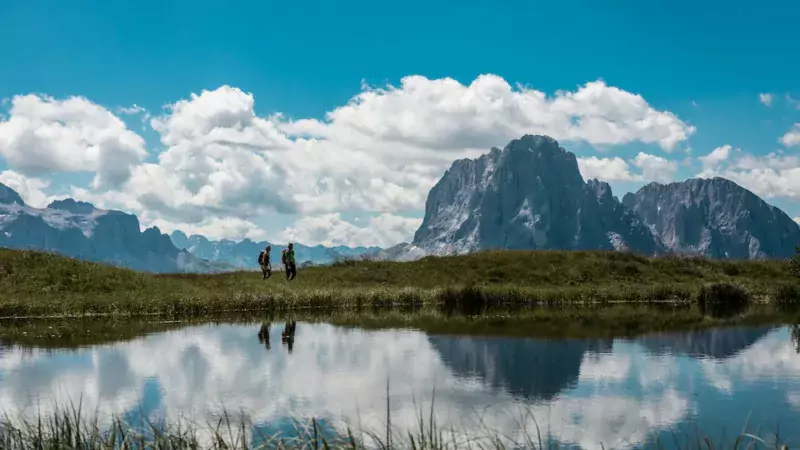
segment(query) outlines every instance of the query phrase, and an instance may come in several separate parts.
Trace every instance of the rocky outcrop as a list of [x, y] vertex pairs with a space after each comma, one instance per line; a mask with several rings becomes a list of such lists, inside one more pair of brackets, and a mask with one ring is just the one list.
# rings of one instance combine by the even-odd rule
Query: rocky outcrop
[[596, 180], [585, 183], [581, 176], [575, 155], [561, 148], [555, 140], [546, 136], [527, 135], [511, 142], [502, 150], [495, 148], [475, 160], [465, 159], [456, 161], [429, 193], [423, 222], [414, 237], [413, 245], [428, 254], [458, 254], [491, 249], [581, 249], [634, 250], [652, 255], [662, 250], [661, 245], [646, 226], [614, 197], [609, 186]]
[[15, 191], [0, 183], [0, 247], [49, 251], [85, 260], [110, 264], [147, 272], [211, 272], [223, 270], [222, 266], [205, 261], [175, 247], [168, 236], [155, 227], [141, 231], [137, 216], [118, 211], [97, 209], [91, 204], [70, 199], [54, 201], [45, 208], [34, 208], [26, 205]]
[[641, 218], [670, 251], [678, 253], [699, 254], [715, 258], [746, 259], [787, 258], [793, 254], [795, 246], [800, 244], [800, 226], [781, 210], [769, 204], [750, 191], [727, 179], [718, 177], [711, 179], [692, 179], [682, 182], [666, 184], [651, 183], [623, 198], [623, 204]]
[[753, 193], [731, 181], [722, 178], [689, 180], [666, 185], [652, 183], [618, 201], [608, 184], [597, 180], [584, 181], [579, 171], [575, 155], [561, 148], [555, 140], [546, 136], [527, 135], [510, 142], [502, 151], [496, 148], [476, 159], [457, 160], [431, 190], [426, 203], [424, 220], [411, 243], [402, 243], [373, 254], [376, 259], [412, 260], [428, 255], [447, 255], [494, 249], [540, 249], [633, 251], [641, 254], [686, 253], [718, 258], [785, 258], [793, 254], [795, 246], [800, 244], [800, 226], [781, 210], [768, 204]]

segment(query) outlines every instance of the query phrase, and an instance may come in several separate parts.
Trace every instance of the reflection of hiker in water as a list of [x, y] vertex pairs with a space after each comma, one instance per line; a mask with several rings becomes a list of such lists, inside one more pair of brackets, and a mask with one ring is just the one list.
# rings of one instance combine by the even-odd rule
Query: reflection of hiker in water
[[271, 275], [271, 265], [270, 258], [271, 246], [267, 245], [265, 249], [261, 251], [258, 258], [258, 262], [260, 266], [262, 271], [263, 279], [268, 279]]
[[270, 334], [271, 324], [269, 323], [262, 324], [260, 329], [258, 335], [259, 342], [264, 343], [266, 350], [270, 350], [271, 346], [270, 341]]
[[287, 280], [292, 280], [295, 278], [296, 274], [295, 253], [294, 252], [293, 243], [289, 243], [287, 249], [282, 250], [282, 263], [285, 269], [286, 276]]
[[293, 350], [294, 339], [295, 335], [296, 325], [296, 321], [292, 320], [291, 322], [287, 321], [284, 326], [284, 329], [281, 336], [282, 338], [282, 343], [286, 344], [289, 353], [291, 354]]

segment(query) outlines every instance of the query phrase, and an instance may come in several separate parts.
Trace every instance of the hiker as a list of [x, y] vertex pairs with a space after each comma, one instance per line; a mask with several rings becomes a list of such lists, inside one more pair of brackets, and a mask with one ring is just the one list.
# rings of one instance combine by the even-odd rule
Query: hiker
[[296, 327], [296, 320], [286, 321], [284, 327], [281, 337], [282, 339], [282, 343], [286, 345], [290, 355], [292, 353], [293, 349], [294, 340]]
[[258, 262], [260, 266], [262, 271], [263, 279], [268, 279], [271, 275], [271, 265], [270, 258], [271, 246], [267, 244], [265, 250], [261, 251], [258, 258]]
[[259, 342], [263, 343], [268, 351], [269, 351], [271, 347], [270, 342], [270, 331], [271, 325], [268, 323], [264, 323], [261, 327], [258, 334]]
[[286, 275], [287, 281], [295, 278], [296, 274], [295, 253], [294, 255], [293, 243], [289, 243], [288, 248], [283, 250], [282, 255], [282, 263], [284, 267]]

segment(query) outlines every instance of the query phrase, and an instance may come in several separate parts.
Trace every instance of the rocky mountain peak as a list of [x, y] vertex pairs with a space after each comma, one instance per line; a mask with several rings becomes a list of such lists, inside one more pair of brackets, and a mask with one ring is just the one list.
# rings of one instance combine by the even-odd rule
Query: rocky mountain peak
[[4, 184], [0, 183], [0, 204], [16, 204], [20, 206], [25, 206], [25, 203], [19, 194], [14, 190]]
[[667, 184], [651, 183], [643, 187], [635, 193], [626, 195], [622, 203], [644, 221], [671, 252], [700, 254], [716, 258], [752, 259], [774, 257], [786, 258], [793, 253], [794, 246], [800, 243], [800, 227], [784, 212], [769, 204], [752, 192], [730, 180], [717, 177], [709, 179], [694, 179]]
[[47, 209], [53, 209], [65, 211], [75, 214], [90, 214], [96, 210], [93, 204], [81, 201], [77, 201], [71, 198], [67, 198], [60, 200], [56, 200], [47, 205]]
[[[464, 253], [484, 249], [527, 249], [620, 248], [632, 246], [653, 251], [659, 246], [643, 224], [628, 214], [606, 184], [595, 180], [584, 183], [574, 154], [560, 147], [557, 141], [547, 136], [526, 135], [508, 143], [502, 150], [494, 149], [476, 159], [464, 159], [456, 161], [429, 193], [423, 223], [415, 235], [413, 245], [430, 254]], [[629, 243], [629, 238], [644, 242]]]

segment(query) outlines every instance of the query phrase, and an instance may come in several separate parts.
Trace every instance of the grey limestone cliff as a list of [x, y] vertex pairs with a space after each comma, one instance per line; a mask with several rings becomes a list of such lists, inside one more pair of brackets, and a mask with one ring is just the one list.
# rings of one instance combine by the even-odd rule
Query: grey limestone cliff
[[623, 204], [641, 218], [670, 251], [678, 253], [698, 254], [714, 258], [747, 259], [776, 258], [787, 258], [793, 254], [795, 246], [800, 244], [800, 226], [781, 210], [769, 204], [750, 191], [727, 179], [717, 177], [712, 179], [691, 179], [681, 182], [666, 184], [651, 183], [623, 198]]
[[490, 249], [586, 249], [633, 250], [653, 255], [662, 249], [660, 243], [637, 217], [624, 208], [607, 184], [594, 180], [586, 183], [581, 176], [575, 155], [561, 148], [556, 140], [545, 136], [526, 135], [510, 142], [503, 150], [496, 148], [476, 159], [457, 160], [428, 194], [423, 222], [414, 237], [413, 245], [428, 254], [457, 254]]

